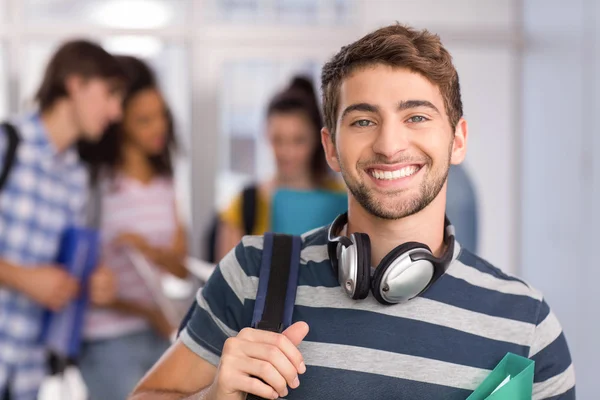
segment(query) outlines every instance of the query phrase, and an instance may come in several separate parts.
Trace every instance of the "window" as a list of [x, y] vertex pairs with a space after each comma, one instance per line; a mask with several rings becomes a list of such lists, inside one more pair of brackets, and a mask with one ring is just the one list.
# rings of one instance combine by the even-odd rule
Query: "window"
[[315, 24], [318, 22], [319, 14], [319, 0], [277, 0], [275, 7], [279, 22], [288, 23], [294, 23]]
[[151, 29], [177, 25], [186, 22], [186, 15], [190, 14], [188, 9], [192, 2], [184, 0], [24, 0], [23, 10], [25, 19], [32, 23], [63, 24], [67, 21], [76, 21], [82, 24], [91, 24], [103, 27], [116, 28], [143, 29]]
[[21, 108], [30, 109], [33, 105], [35, 93], [41, 82], [44, 70], [52, 54], [56, 49], [57, 43], [49, 41], [37, 41], [29, 43], [25, 46], [21, 61], [21, 68], [18, 103]]
[[8, 72], [6, 62], [6, 56], [5, 47], [0, 41], [0, 120], [7, 118], [9, 113], [8, 100]]
[[229, 0], [207, 0], [206, 9], [206, 17], [208, 21], [237, 22], [260, 24], [268, 23], [275, 24], [316, 25], [323, 24], [345, 24], [351, 22], [355, 9], [355, 0]]

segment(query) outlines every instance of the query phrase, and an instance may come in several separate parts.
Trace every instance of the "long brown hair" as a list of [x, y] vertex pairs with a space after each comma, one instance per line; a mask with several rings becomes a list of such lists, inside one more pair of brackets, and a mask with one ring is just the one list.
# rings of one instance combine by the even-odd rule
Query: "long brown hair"
[[304, 114], [311, 123], [315, 137], [317, 138], [315, 147], [311, 156], [310, 168], [312, 180], [319, 185], [323, 184], [327, 177], [329, 169], [327, 165], [323, 148], [321, 145], [320, 133], [323, 123], [317, 96], [311, 79], [304, 76], [295, 76], [292, 80], [287, 88], [275, 96], [268, 105], [267, 112], [267, 118], [275, 114], [295, 113], [299, 112]]
[[[122, 155], [121, 150], [124, 137], [121, 123], [114, 123], [109, 126], [100, 141], [96, 143], [91, 143], [84, 140], [77, 144], [81, 158], [90, 165], [92, 182], [97, 180], [100, 169], [106, 169], [109, 174], [113, 174], [122, 161]], [[156, 77], [150, 67], [140, 59], [130, 56], [116, 56], [117, 61], [127, 76], [125, 92], [123, 99], [123, 109], [126, 110], [128, 104], [136, 95], [145, 90], [158, 88]], [[156, 175], [173, 176], [173, 169], [171, 153], [176, 146], [173, 119], [171, 113], [166, 109], [168, 126], [167, 143], [161, 154], [148, 156], [149, 162]]]

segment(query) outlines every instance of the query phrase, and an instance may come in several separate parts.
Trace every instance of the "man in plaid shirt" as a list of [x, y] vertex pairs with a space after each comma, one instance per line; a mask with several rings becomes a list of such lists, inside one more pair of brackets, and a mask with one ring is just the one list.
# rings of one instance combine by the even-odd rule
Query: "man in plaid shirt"
[[[44, 309], [59, 310], [76, 297], [79, 290], [77, 281], [55, 263], [62, 234], [68, 226], [82, 222], [88, 191], [87, 171], [80, 161], [74, 145], [79, 139], [98, 140], [109, 124], [121, 116], [122, 73], [115, 59], [98, 45], [82, 40], [65, 43], [51, 59], [36, 97], [40, 111], [10, 120], [20, 139], [10, 173], [0, 192], [0, 399], [23, 400], [34, 400], [46, 371], [46, 357], [43, 347], [38, 343]], [[112, 277], [106, 268], [99, 268], [90, 283], [91, 302], [104, 305], [113, 299]], [[8, 132], [0, 130], [0, 170], [8, 164]]]

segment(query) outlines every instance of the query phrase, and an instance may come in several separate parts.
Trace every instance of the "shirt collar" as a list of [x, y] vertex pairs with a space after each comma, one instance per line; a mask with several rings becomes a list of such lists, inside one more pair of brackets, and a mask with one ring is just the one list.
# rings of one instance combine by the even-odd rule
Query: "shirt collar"
[[75, 146], [71, 146], [60, 153], [55, 146], [50, 140], [49, 134], [43, 123], [40, 112], [36, 112], [29, 115], [23, 129], [23, 134], [28, 140], [36, 145], [41, 150], [43, 154], [47, 155], [54, 161], [65, 167], [70, 167], [78, 163], [79, 159]]

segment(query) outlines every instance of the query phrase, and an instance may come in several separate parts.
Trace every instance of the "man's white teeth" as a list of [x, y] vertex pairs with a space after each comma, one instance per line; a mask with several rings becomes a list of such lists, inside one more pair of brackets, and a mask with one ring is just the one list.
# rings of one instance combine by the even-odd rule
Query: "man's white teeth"
[[384, 180], [390, 180], [402, 178], [410, 176], [417, 172], [419, 170], [419, 166], [408, 166], [398, 170], [391, 171], [371, 170], [371, 175], [377, 179]]

